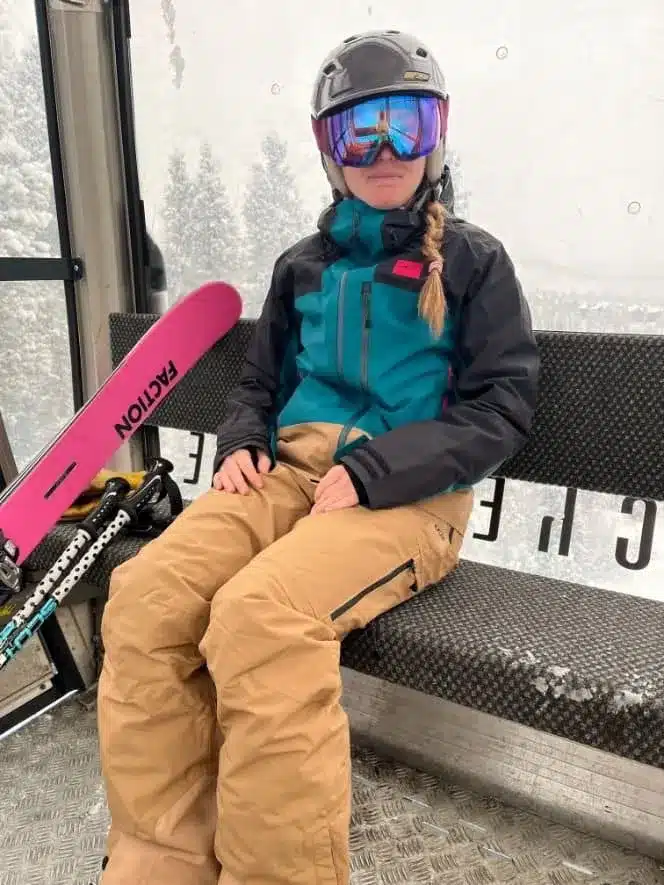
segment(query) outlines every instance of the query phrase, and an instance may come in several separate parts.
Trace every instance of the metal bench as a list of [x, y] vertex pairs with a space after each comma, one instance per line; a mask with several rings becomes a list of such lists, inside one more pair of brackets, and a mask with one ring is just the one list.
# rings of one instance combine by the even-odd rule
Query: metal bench
[[[355, 738], [407, 762], [461, 781], [558, 820], [664, 859], [664, 603], [505, 569], [464, 559], [453, 576], [344, 641], [342, 652], [346, 704]], [[664, 337], [539, 332], [542, 366], [539, 402], [531, 438], [522, 451], [499, 470], [503, 478], [625, 496], [629, 499], [664, 500], [661, 442], [664, 433]], [[255, 321], [243, 320], [184, 379], [153, 416], [152, 425], [213, 434], [224, 414], [227, 395], [237, 381]], [[153, 315], [117, 315], [110, 318], [113, 359], [116, 365], [157, 318]], [[105, 595], [113, 567], [139, 550], [142, 541], [127, 537], [111, 547], [88, 576], [88, 593]], [[30, 568], [45, 569], [71, 537], [72, 527], [59, 526], [32, 557]]]

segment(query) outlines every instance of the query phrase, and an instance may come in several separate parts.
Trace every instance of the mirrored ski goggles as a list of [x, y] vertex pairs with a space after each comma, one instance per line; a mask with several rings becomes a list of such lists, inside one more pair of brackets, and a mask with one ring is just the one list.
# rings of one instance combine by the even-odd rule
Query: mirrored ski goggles
[[314, 132], [319, 150], [332, 158], [337, 165], [361, 167], [372, 164], [383, 146], [388, 144], [399, 160], [413, 160], [433, 152], [446, 132], [447, 124], [448, 102], [433, 96], [396, 94], [369, 99], [312, 122]]

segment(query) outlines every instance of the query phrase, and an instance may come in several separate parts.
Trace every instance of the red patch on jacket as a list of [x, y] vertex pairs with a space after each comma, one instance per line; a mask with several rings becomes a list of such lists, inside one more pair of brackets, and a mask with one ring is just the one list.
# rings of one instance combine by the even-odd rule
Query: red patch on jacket
[[400, 259], [395, 262], [392, 271], [394, 275], [414, 279], [419, 279], [423, 268], [423, 264], [415, 261]]

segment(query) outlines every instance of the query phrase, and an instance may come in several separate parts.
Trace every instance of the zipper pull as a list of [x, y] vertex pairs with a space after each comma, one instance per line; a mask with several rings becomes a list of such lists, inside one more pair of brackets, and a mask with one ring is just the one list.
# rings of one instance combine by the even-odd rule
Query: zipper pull
[[372, 285], [370, 282], [363, 282], [361, 288], [362, 305], [363, 315], [363, 327], [367, 330], [371, 328], [371, 315], [370, 304]]

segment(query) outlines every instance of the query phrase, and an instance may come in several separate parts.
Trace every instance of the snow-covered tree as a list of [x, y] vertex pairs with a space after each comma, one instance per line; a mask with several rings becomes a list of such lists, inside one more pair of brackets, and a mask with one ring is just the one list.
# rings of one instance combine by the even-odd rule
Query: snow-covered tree
[[[43, 93], [41, 66], [36, 38], [19, 51], [7, 12], [7, 0], [0, 0], [0, 255], [7, 257], [37, 257], [59, 254], [53, 187]], [[0, 401], [17, 462], [21, 465], [48, 441], [72, 413], [72, 390], [64, 294], [62, 286], [56, 283], [2, 283], [0, 289], [0, 325], [3, 333], [0, 345]]]
[[44, 100], [41, 63], [37, 39], [33, 38], [22, 53], [17, 69], [16, 83], [18, 88], [14, 108], [14, 131], [25, 156], [20, 168], [20, 172], [25, 198], [20, 209], [19, 223], [27, 233], [30, 242], [29, 251], [20, 254], [43, 255], [57, 255], [59, 248], [52, 171]]
[[0, 0], [0, 255], [8, 256], [18, 254], [16, 250], [21, 244], [19, 236], [14, 233], [10, 215], [15, 197], [13, 190], [16, 186], [15, 168], [26, 155], [18, 143], [14, 131], [15, 93], [17, 54], [14, 47], [14, 35], [11, 29], [8, 0]]
[[296, 187], [294, 175], [288, 165], [287, 144], [274, 133], [270, 133], [263, 139], [261, 160], [254, 165], [247, 190], [243, 210], [246, 245], [245, 253], [248, 282], [246, 299], [250, 311], [254, 314], [258, 312], [265, 298], [275, 260], [282, 251], [302, 237], [312, 232], [312, 218], [304, 209]]
[[175, 150], [170, 157], [168, 171], [168, 181], [164, 197], [164, 206], [162, 214], [165, 227], [164, 256], [169, 284], [169, 294], [172, 300], [193, 289], [192, 281], [195, 275], [192, 271], [193, 240], [192, 222], [195, 194], [195, 187], [189, 176], [185, 155], [181, 150]]
[[[12, 0], [0, 0], [0, 72], [3, 75], [0, 84], [5, 84], [6, 76], [7, 71], [11, 70], [13, 62], [15, 58], [15, 34], [12, 27]], [[2, 116], [2, 108], [0, 105], [0, 124], [5, 122]]]
[[463, 174], [459, 155], [455, 150], [447, 148], [446, 152], [445, 161], [449, 167], [454, 187], [455, 200], [454, 198], [454, 214], [459, 218], [469, 221], [469, 199], [470, 195], [465, 186]]
[[239, 233], [236, 219], [231, 209], [227, 193], [221, 179], [219, 166], [208, 143], [204, 143], [201, 148], [198, 172], [194, 184], [191, 221], [191, 238], [193, 242], [192, 267], [197, 284], [210, 280], [222, 280], [237, 284], [236, 275], [240, 265], [238, 250]]

